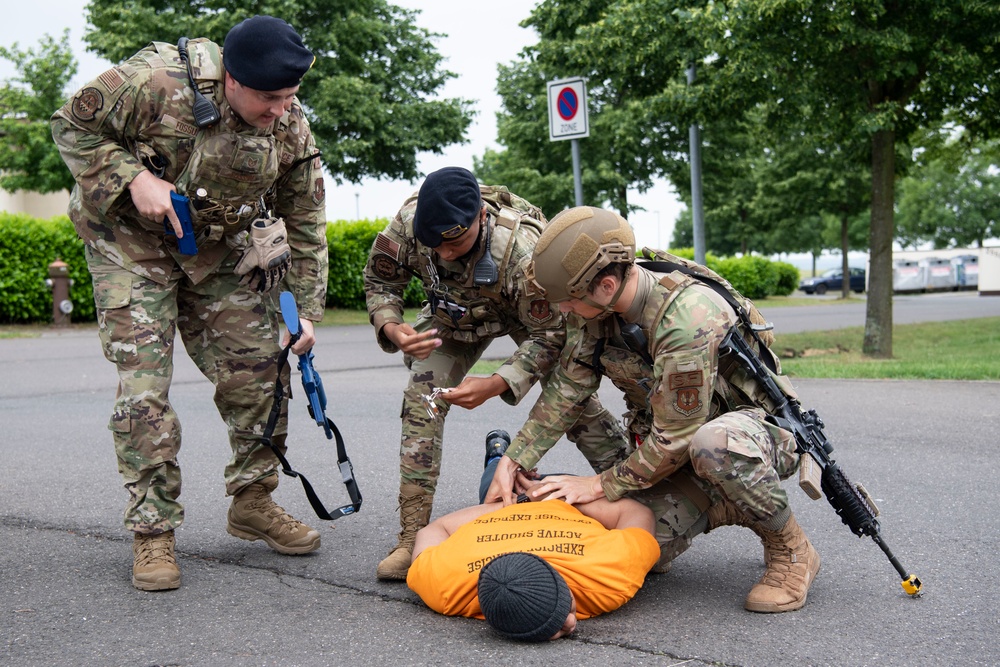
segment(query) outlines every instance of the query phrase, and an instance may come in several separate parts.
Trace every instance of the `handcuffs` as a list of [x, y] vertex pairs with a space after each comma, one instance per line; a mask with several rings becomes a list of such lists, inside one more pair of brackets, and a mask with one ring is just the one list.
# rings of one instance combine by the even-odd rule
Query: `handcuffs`
[[440, 415], [441, 407], [436, 403], [436, 399], [443, 394], [450, 392], [452, 388], [439, 387], [434, 389], [430, 394], [422, 394], [421, 397], [422, 403], [431, 419], [435, 419]]

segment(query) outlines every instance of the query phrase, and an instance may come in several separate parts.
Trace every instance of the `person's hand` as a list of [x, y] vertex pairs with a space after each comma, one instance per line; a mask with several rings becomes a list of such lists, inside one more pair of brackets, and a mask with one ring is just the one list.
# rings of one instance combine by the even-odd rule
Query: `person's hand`
[[498, 462], [495, 470], [493, 479], [484, 497], [484, 503], [501, 501], [504, 507], [515, 503], [515, 496], [513, 492], [517, 473], [521, 467], [512, 459], [504, 455]]
[[[305, 319], [299, 319], [300, 337], [292, 347], [291, 351], [297, 355], [305, 354], [313, 347], [316, 341], [313, 322]], [[282, 348], [287, 346], [291, 338], [290, 333], [286, 330], [281, 343]]]
[[441, 396], [442, 399], [466, 409], [474, 409], [489, 399], [499, 395], [507, 389], [508, 385], [499, 375], [494, 374], [487, 378], [477, 377], [467, 377], [458, 386], [451, 389], [448, 393]]
[[170, 193], [177, 190], [173, 184], [158, 178], [151, 171], [145, 170], [137, 175], [128, 186], [129, 193], [136, 208], [140, 215], [153, 221], [160, 222], [166, 217], [170, 222], [175, 235], [178, 239], [183, 237], [182, 227], [171, 202]]
[[442, 344], [442, 340], [436, 336], [438, 329], [432, 329], [420, 334], [409, 324], [388, 323], [383, 328], [384, 335], [404, 353], [422, 360], [427, 358], [431, 352]]
[[561, 499], [571, 505], [590, 502], [605, 497], [599, 475], [585, 476], [558, 475], [544, 477], [539, 484], [532, 491], [532, 500]]
[[518, 494], [524, 494], [528, 496], [530, 500], [536, 500], [535, 496], [533, 492], [542, 483], [536, 470], [525, 471], [520, 467], [515, 476], [514, 488]]

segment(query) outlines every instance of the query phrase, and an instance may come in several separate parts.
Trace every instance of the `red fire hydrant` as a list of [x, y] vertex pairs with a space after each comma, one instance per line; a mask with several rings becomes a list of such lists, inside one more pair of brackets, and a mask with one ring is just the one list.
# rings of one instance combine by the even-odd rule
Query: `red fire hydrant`
[[73, 309], [73, 304], [70, 298], [69, 290], [74, 281], [68, 275], [68, 265], [58, 258], [48, 266], [48, 272], [49, 278], [45, 280], [45, 284], [53, 292], [53, 327], [63, 327], [70, 325], [70, 315]]

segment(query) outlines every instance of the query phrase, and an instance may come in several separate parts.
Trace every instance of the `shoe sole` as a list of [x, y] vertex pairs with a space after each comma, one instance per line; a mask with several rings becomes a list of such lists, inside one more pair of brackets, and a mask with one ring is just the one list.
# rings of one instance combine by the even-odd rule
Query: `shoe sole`
[[408, 570], [400, 572], [400, 571], [385, 572], [377, 569], [376, 575], [378, 580], [393, 581], [405, 581], [407, 578]]
[[265, 534], [254, 531], [248, 527], [235, 525], [231, 523], [227, 525], [227, 532], [232, 535], [238, 538], [249, 541], [263, 540], [274, 550], [285, 555], [301, 555], [309, 553], [316, 550], [320, 547], [321, 539], [317, 532], [315, 539], [305, 544], [298, 546], [288, 546], [282, 545]]
[[144, 591], [159, 591], [179, 589], [180, 585], [179, 573], [176, 579], [163, 577], [151, 582], [138, 580], [133, 575], [132, 584], [136, 589]]

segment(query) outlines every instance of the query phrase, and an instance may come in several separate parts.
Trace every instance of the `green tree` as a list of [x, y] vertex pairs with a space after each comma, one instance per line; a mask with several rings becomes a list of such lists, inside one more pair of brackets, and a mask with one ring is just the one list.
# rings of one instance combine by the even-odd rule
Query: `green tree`
[[120, 61], [153, 40], [175, 42], [180, 36], [205, 36], [221, 44], [231, 26], [257, 13], [278, 16], [293, 25], [318, 59], [299, 92], [328, 173], [339, 183], [345, 180], [356, 183], [365, 177], [414, 180], [418, 177], [417, 154], [426, 151], [440, 154], [447, 145], [462, 142], [472, 119], [471, 102], [460, 98], [440, 99], [435, 95], [454, 73], [441, 69], [441, 56], [433, 46], [435, 35], [415, 25], [416, 13], [380, 0], [257, 0], [249, 3], [241, 0], [129, 0], [92, 0], [88, 6], [90, 28], [85, 37], [90, 49], [113, 62]]
[[976, 146], [959, 162], [948, 156], [936, 157], [916, 168], [899, 183], [897, 239], [905, 245], [915, 245], [929, 240], [937, 248], [974, 245], [982, 247], [984, 240], [1000, 235], [1000, 174], [995, 157], [998, 147], [997, 142], [982, 146]]
[[68, 29], [59, 41], [46, 34], [36, 48], [20, 49], [16, 42], [10, 47], [0, 47], [0, 56], [13, 64], [18, 74], [0, 87], [0, 187], [11, 192], [25, 190], [46, 193], [72, 189], [73, 178], [52, 140], [49, 118], [65, 101], [67, 84], [77, 71], [77, 64], [70, 51]]
[[[570, 3], [560, 0], [544, 0], [521, 25], [535, 29], [539, 36], [538, 44], [526, 48], [515, 62], [500, 68], [497, 88], [504, 110], [498, 114], [498, 141], [506, 150], [491, 152], [476, 162], [477, 174], [487, 181], [504, 182], [551, 214], [575, 203], [570, 141], [549, 142], [546, 82], [575, 75], [586, 78], [590, 136], [579, 141], [584, 202], [609, 206], [627, 216], [635, 207], [628, 202], [627, 191], [631, 188], [642, 192], [651, 187], [655, 178], [665, 175], [668, 163], [685, 159], [687, 126], [679, 123], [676, 114], [664, 113], [664, 104], [650, 104], [651, 98], [661, 92], [665, 78], [672, 80], [684, 77], [677, 44], [662, 38], [676, 20], [668, 11], [659, 13], [653, 25], [637, 22], [626, 3], [609, 0], [586, 0]], [[531, 181], [539, 178], [545, 183], [540, 187]], [[624, 43], [618, 34], [627, 33]]]
[[693, 13], [717, 75], [708, 79], [713, 87], [705, 96], [724, 101], [717, 109], [731, 113], [734, 106], [774, 101], [769, 125], [786, 121], [808, 107], [812, 117], [825, 118], [825, 129], [835, 141], [846, 145], [859, 136], [868, 140], [871, 172], [870, 276], [863, 349], [869, 356], [892, 357], [892, 281], [891, 250], [893, 238], [895, 176], [906, 165], [897, 163], [897, 151], [919, 128], [933, 125], [947, 113], [975, 134], [987, 135], [997, 130], [1000, 106], [995, 92], [1000, 81], [1000, 51], [996, 48], [1000, 27], [1000, 5], [974, 0], [848, 0], [844, 2], [811, 2], [807, 0], [743, 0], [708, 4]]
[[[867, 234], [857, 238], [857, 216], [869, 212], [870, 196], [870, 173], [841, 146], [822, 146], [823, 137], [813, 135], [807, 122], [767, 150], [756, 163], [754, 173], [757, 183], [757, 194], [752, 204], [769, 233], [768, 251], [773, 252], [813, 252], [814, 259], [823, 249], [840, 249], [844, 279], [841, 290], [845, 299], [849, 294], [848, 250], [867, 247]], [[867, 223], [863, 223], [862, 231], [867, 232]], [[777, 133], [769, 132], [770, 138], [774, 139]]]

